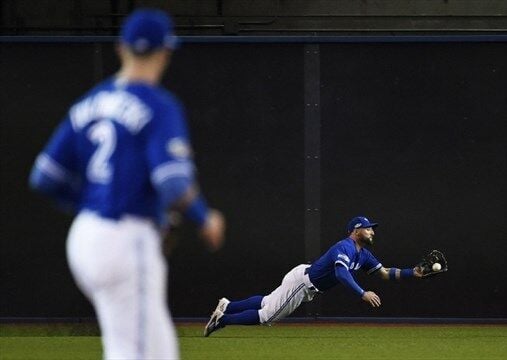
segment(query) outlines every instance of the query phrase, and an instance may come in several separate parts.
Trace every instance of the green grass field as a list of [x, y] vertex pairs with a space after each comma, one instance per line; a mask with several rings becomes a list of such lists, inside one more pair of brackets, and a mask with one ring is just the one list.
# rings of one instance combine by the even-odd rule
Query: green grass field
[[[270, 327], [246, 327], [232, 326], [215, 333], [208, 338], [202, 338], [202, 325], [178, 325], [181, 355], [183, 360], [200, 359], [346, 359], [400, 359], [407, 360], [454, 359], [458, 360], [479, 359], [507, 359], [507, 326], [439, 325], [426, 325], [422, 326], [398, 325], [280, 324]], [[78, 325], [59, 325], [43, 326], [2, 324], [0, 328], [0, 359], [101, 359], [101, 343], [94, 326]]]

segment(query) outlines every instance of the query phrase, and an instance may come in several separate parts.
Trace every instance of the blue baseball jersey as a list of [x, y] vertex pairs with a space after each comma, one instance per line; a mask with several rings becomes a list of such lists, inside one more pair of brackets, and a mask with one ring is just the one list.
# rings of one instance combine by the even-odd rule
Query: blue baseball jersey
[[336, 276], [335, 271], [335, 266], [344, 266], [353, 275], [357, 270], [361, 269], [369, 274], [373, 273], [381, 268], [382, 264], [375, 258], [369, 250], [362, 248], [358, 252], [353, 239], [347, 238], [338, 242], [334, 245], [324, 254], [320, 258], [314, 262], [308, 270], [310, 280], [319, 290], [323, 291], [333, 287], [340, 282]]
[[77, 211], [85, 209], [99, 213], [103, 217], [116, 219], [125, 214], [130, 214], [160, 220], [167, 206], [160, 190], [167, 181], [178, 177], [193, 182], [194, 170], [191, 149], [182, 106], [172, 94], [160, 87], [138, 82], [123, 83], [114, 77], [97, 85], [72, 107], [36, 161], [34, 171], [56, 183], [59, 189], [53, 195], [71, 203]]

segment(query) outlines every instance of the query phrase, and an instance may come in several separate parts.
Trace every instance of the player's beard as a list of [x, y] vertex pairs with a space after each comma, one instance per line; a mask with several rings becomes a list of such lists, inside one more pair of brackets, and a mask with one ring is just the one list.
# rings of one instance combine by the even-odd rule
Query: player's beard
[[361, 236], [359, 239], [360, 244], [363, 246], [372, 246], [374, 243], [373, 236], [368, 237], [366, 236]]

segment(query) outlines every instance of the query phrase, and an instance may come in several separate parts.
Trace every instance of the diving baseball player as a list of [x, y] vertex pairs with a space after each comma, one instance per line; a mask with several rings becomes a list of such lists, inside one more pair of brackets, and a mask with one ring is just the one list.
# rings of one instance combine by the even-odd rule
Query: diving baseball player
[[[304, 302], [310, 302], [317, 293], [324, 292], [340, 283], [372, 306], [377, 308], [382, 304], [378, 295], [371, 291], [364, 290], [354, 279], [353, 274], [359, 270], [364, 271], [368, 274], [378, 274], [383, 279], [396, 281], [404, 278], [423, 277], [447, 271], [447, 263], [443, 255], [434, 249], [417, 267], [404, 269], [393, 268], [385, 268], [365, 247], [373, 244], [374, 228], [379, 224], [370, 222], [366, 217], [359, 216], [352, 219], [347, 226], [348, 237], [334, 244], [330, 249], [311, 265], [303, 264], [296, 266], [285, 275], [280, 286], [270, 294], [265, 296], [258, 295], [239, 301], [230, 301], [225, 298], [220, 299], [217, 306], [205, 328], [204, 333], [206, 337], [215, 331], [229, 325], [246, 325], [271, 324], [289, 315]], [[435, 271], [434, 263], [439, 263], [442, 267]]]
[[94, 87], [73, 105], [35, 162], [30, 178], [30, 187], [53, 198], [63, 207], [77, 213], [67, 237], [67, 256], [71, 271], [78, 285], [93, 304], [98, 317], [106, 359], [175, 359], [179, 357], [177, 339], [166, 300], [167, 265], [161, 250], [161, 231], [164, 227], [165, 214], [170, 207], [178, 209], [199, 226], [203, 237], [214, 250], [222, 244], [225, 225], [223, 217], [218, 211], [209, 209], [196, 184], [192, 154], [183, 108], [175, 96], [158, 85], [177, 43], [171, 19], [161, 11], [146, 9], [136, 11], [128, 17], [122, 28], [118, 50], [122, 66], [118, 73]]

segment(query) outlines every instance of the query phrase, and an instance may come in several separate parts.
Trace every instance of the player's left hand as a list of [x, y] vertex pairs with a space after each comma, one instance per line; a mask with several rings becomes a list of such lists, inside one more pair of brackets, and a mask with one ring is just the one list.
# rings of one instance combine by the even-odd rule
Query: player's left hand
[[214, 209], [209, 210], [207, 218], [203, 226], [200, 231], [200, 235], [204, 240], [207, 244], [211, 251], [215, 251], [221, 248], [223, 244], [225, 236], [224, 237], [225, 229], [225, 219], [221, 212]]
[[419, 278], [423, 277], [423, 272], [421, 267], [419, 266], [417, 266], [413, 268], [414, 276], [414, 277], [418, 277]]
[[437, 250], [432, 250], [430, 253], [423, 257], [422, 261], [415, 267], [414, 276], [416, 273], [421, 275], [419, 277], [427, 277], [436, 275], [448, 271], [448, 266], [447, 261], [444, 255], [441, 251]]

